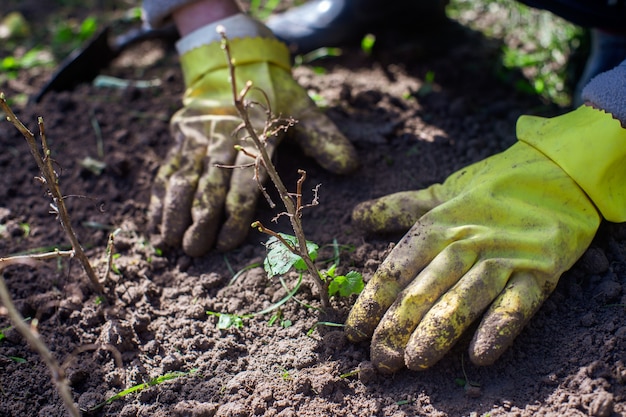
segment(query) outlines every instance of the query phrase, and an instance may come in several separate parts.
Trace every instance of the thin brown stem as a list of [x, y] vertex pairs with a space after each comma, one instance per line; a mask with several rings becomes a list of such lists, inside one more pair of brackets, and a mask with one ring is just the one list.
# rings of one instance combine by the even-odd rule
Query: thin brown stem
[[[0, 301], [6, 309], [10, 319], [17, 330], [26, 340], [31, 347], [38, 353], [51, 372], [53, 382], [56, 386], [68, 412], [74, 417], [79, 417], [80, 413], [73, 400], [65, 373], [59, 364], [45, 344], [39, 337], [37, 333], [26, 324], [24, 318], [19, 312], [15, 306], [10, 295], [4, 279], [0, 275]], [[0, 271], [10, 265], [22, 264], [33, 265], [37, 259], [48, 259], [60, 256], [73, 256], [73, 251], [56, 252], [38, 255], [18, 256], [0, 259]]]
[[[308, 254], [305, 237], [299, 213], [301, 206], [301, 198], [294, 199], [287, 189], [272, 162], [264, 142], [259, 137], [250, 120], [245, 103], [245, 96], [252, 86], [251, 80], [247, 82], [241, 93], [238, 96], [235, 74], [235, 69], [228, 40], [223, 27], [219, 27], [218, 32], [222, 38], [222, 46], [225, 52], [229, 69], [234, 104], [252, 141], [258, 150], [263, 164], [270, 179], [276, 188], [288, 214], [290, 222], [298, 243], [296, 248], [286, 243], [287, 248], [294, 249], [295, 253], [303, 259], [312, 278], [317, 287], [320, 294], [320, 299], [323, 308], [330, 308], [330, 303], [326, 282], [322, 279], [319, 271]], [[268, 124], [271, 119], [271, 108], [268, 112]]]
[[94, 290], [98, 295], [104, 299], [104, 289], [97, 277], [73, 229], [69, 213], [66, 207], [59, 185], [57, 175], [53, 167], [51, 157], [51, 152], [48, 146], [45, 131], [43, 120], [40, 116], [38, 120], [39, 129], [42, 147], [43, 156], [37, 147], [35, 136], [16, 116], [7, 103], [3, 93], [0, 93], [0, 106], [6, 115], [7, 119], [23, 136], [26, 140], [30, 151], [37, 164], [52, 198], [55, 211], [58, 213], [59, 220], [70, 241], [76, 257], [81, 264]]

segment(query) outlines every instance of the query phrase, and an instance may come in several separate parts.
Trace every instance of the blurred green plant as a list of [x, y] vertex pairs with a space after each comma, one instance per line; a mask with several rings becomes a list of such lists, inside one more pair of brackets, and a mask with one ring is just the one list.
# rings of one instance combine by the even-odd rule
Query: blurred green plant
[[4, 73], [9, 78], [15, 78], [18, 70], [35, 68], [36, 67], [53, 65], [55, 61], [53, 57], [42, 47], [35, 47], [20, 55], [17, 54], [4, 57], [0, 61], [0, 72]]
[[[472, 29], [479, 31], [489, 38], [501, 39], [503, 43], [501, 54], [501, 64], [496, 70], [496, 76], [506, 82], [510, 80], [518, 91], [538, 95], [547, 100], [563, 106], [571, 104], [571, 93], [568, 82], [572, 77], [568, 62], [573, 53], [585, 42], [585, 30], [549, 12], [532, 8], [513, 0], [451, 0], [447, 10], [447, 15]], [[523, 80], [510, 76], [516, 71], [525, 75]]]
[[65, 55], [70, 51], [79, 47], [94, 35], [98, 28], [98, 23], [96, 18], [91, 16], [86, 18], [81, 22], [76, 22], [72, 20], [63, 20], [53, 29], [52, 47], [55, 52], [57, 51]]
[[249, 11], [250, 14], [260, 20], [264, 20], [270, 16], [276, 9], [280, 3], [280, 0], [250, 0]]

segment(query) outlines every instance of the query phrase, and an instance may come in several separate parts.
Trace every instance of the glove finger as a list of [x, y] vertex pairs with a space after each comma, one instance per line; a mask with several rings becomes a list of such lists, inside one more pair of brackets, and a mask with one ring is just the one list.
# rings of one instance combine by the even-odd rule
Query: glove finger
[[[266, 171], [261, 167], [249, 166], [244, 168], [236, 168], [232, 174], [230, 188], [226, 196], [225, 207], [225, 221], [219, 233], [216, 246], [219, 251], [228, 251], [233, 249], [240, 245], [245, 239], [250, 229], [260, 191], [259, 185], [264, 183], [267, 176]], [[254, 163], [254, 160], [242, 153], [238, 153], [236, 161], [236, 166], [240, 167]], [[268, 150], [271, 155], [271, 149]], [[255, 178], [258, 174], [259, 178]]]
[[345, 324], [345, 331], [348, 339], [354, 342], [359, 342], [371, 338], [376, 327], [387, 310], [393, 303], [401, 292], [434, 257], [443, 248], [442, 234], [425, 232], [433, 225], [418, 222], [407, 233], [393, 249], [380, 266], [361, 293], [351, 310]]
[[356, 151], [352, 145], [348, 140], [326, 116], [311, 102], [311, 107], [300, 113], [294, 116], [299, 121], [292, 129], [293, 139], [307, 156], [314, 158], [321, 167], [333, 173], [340, 174], [347, 174], [356, 170], [358, 166], [358, 156]]
[[165, 197], [171, 175], [179, 169], [181, 161], [180, 149], [176, 147], [170, 150], [164, 162], [160, 167], [154, 179], [151, 191], [151, 195], [148, 212], [148, 226], [150, 231], [158, 233], [162, 222]]
[[404, 352], [411, 335], [429, 309], [433, 306], [440, 296], [450, 289], [471, 267], [476, 262], [476, 256], [472, 251], [468, 251], [462, 248], [463, 242], [457, 242], [452, 244], [436, 256], [433, 260], [399, 295], [396, 300], [385, 314], [374, 332], [371, 345], [371, 360], [382, 373], [394, 373], [405, 366]]
[[336, 126], [314, 103], [303, 88], [294, 81], [290, 73], [283, 71], [276, 73], [274, 82], [282, 87], [277, 105], [277, 112], [291, 116], [298, 122], [289, 131], [290, 135], [307, 156], [314, 158], [324, 169], [337, 174], [345, 174], [353, 172], [358, 166], [358, 157], [355, 149], [345, 136], [340, 132]]
[[161, 227], [161, 232], [164, 243], [171, 247], [176, 247], [180, 246], [185, 231], [191, 223], [191, 209], [200, 174], [202, 169], [203, 159], [206, 153], [206, 145], [201, 145], [191, 141], [185, 141], [181, 153], [181, 159], [179, 169], [171, 175], [163, 201], [163, 215]]
[[512, 269], [505, 260], [497, 259], [488, 259], [474, 266], [454, 287], [444, 294], [426, 314], [409, 339], [405, 352], [405, 363], [408, 368], [414, 370], [421, 370], [430, 367], [443, 357], [470, 325], [487, 307], [498, 295], [504, 287]]
[[223, 212], [224, 205], [231, 175], [231, 169], [223, 167], [230, 164], [236, 153], [230, 141], [225, 141], [218, 147], [211, 147], [204, 161], [203, 174], [199, 180], [191, 211], [192, 223], [185, 233], [182, 242], [184, 251], [190, 256], [195, 257], [203, 256], [213, 247]]
[[358, 228], [370, 233], [399, 233], [407, 231], [416, 223], [421, 216], [443, 202], [442, 189], [441, 184], [436, 184], [426, 189], [418, 191], [408, 191], [395, 193], [373, 200], [362, 202], [355, 207], [352, 213], [352, 220]]
[[[526, 272], [520, 272], [513, 276], [502, 293], [490, 307], [481, 322], [472, 340], [469, 350], [472, 363], [481, 366], [493, 364], [511, 344], [527, 323], [540, 307], [552, 289], [546, 290], [541, 287], [533, 274]], [[550, 282], [555, 280], [542, 280], [540, 282]]]

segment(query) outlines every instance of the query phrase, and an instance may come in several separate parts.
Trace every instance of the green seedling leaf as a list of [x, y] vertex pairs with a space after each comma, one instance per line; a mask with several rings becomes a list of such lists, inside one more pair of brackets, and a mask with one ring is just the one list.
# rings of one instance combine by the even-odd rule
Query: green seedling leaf
[[334, 277], [330, 283], [328, 289], [329, 295], [332, 296], [338, 294], [344, 298], [353, 294], [358, 294], [364, 289], [364, 283], [362, 275], [355, 271], [350, 271], [348, 274]]
[[[299, 278], [293, 289], [289, 290], [281, 276], [280, 279], [281, 283], [288, 293], [281, 300], [258, 312], [241, 315], [209, 311], [205, 312], [209, 315], [218, 317], [218, 322], [217, 327], [222, 330], [227, 329], [232, 327], [241, 328], [243, 327], [243, 320], [246, 319], [267, 314], [277, 309], [294, 297], [300, 287], [303, 277], [301, 273]], [[282, 314], [279, 309], [279, 312], [273, 315], [267, 324], [271, 326], [276, 320], [280, 318], [282, 327], [287, 327], [291, 326], [291, 321], [287, 320], [282, 320]]]
[[240, 315], [207, 311], [207, 314], [218, 317], [217, 329], [224, 330], [234, 327], [239, 329], [243, 327], [243, 319], [251, 317], [251, 315]]
[[278, 312], [271, 316], [271, 317], [268, 322], [268, 326], [272, 327], [274, 323], [281, 317], [282, 317], [282, 312], [279, 310]]
[[[289, 271], [292, 267], [299, 271], [304, 271], [307, 269], [305, 263], [300, 256], [296, 255], [289, 249], [277, 238], [273, 236], [266, 241], [267, 255], [264, 261], [264, 268], [270, 278], [279, 275], [283, 275]], [[313, 262], [317, 257], [317, 252], [320, 246], [307, 240], [306, 244], [308, 253]], [[281, 233], [280, 235], [286, 242], [294, 247], [297, 245], [297, 237], [290, 235]]]
[[22, 229], [24, 238], [25, 237], [29, 237], [31, 230], [29, 223], [23, 222], [24, 223], [19, 223], [19, 227]]
[[28, 69], [41, 66], [48, 66], [54, 63], [53, 57], [46, 51], [39, 47], [36, 47], [26, 52], [25, 54], [19, 57], [11, 56], [4, 57], [0, 62], [0, 69], [7, 71], [16, 71], [22, 69]]
[[227, 266], [231, 272], [232, 277], [228, 284], [228, 285], [232, 285], [241, 275], [247, 271], [254, 268], [262, 266], [263, 265], [259, 262], [250, 264], [244, 267], [235, 273], [234, 272], [227, 259], [228, 258], [224, 258], [227, 265]]
[[309, 336], [316, 330], [318, 326], [338, 327], [344, 327], [345, 325], [340, 323], [328, 322], [317, 322], [312, 328], [308, 330], [306, 335]]
[[294, 65], [296, 66], [308, 64], [318, 59], [328, 58], [333, 57], [337, 57], [342, 55], [342, 51], [340, 48], [322, 47], [303, 55], [297, 55], [294, 59]]
[[358, 375], [360, 371], [359, 369], [357, 369], [341, 374], [339, 377], [342, 379], [349, 378]]
[[97, 410], [101, 408], [106, 405], [110, 404], [115, 401], [135, 392], [139, 392], [147, 388], [158, 385], [164, 382], [195, 373], [198, 369], [193, 369], [188, 372], [183, 372], [177, 371], [168, 373], [150, 380], [150, 381], [133, 386], [118, 393], [109, 398], [86, 411], [92, 412]]
[[[14, 326], [10, 326], [0, 329], [0, 341], [1, 341], [6, 338], [5, 332], [14, 328]], [[29, 317], [25, 318], [24, 317], [24, 322], [27, 322], [32, 319]]]
[[141, 21], [142, 17], [142, 8], [140, 7], [131, 7], [125, 14], [125, 18], [130, 21], [137, 21], [137, 22]]
[[87, 17], [81, 24], [79, 30], [78, 35], [81, 41], [85, 41], [92, 37], [95, 33], [97, 29], [98, 25], [96, 19], [93, 17]]
[[290, 374], [288, 370], [286, 368], [282, 368], [281, 373], [281, 378], [285, 381], [289, 381], [293, 379]]
[[13, 356], [9, 356], [9, 357], [13, 362], [20, 363], [26, 363], [27, 361], [26, 359], [19, 357]]
[[267, 0], [264, 4], [259, 0], [251, 0], [250, 3], [249, 13], [254, 17], [261, 21], [263, 21], [269, 17], [274, 11], [279, 4], [281, 0]]
[[362, 38], [361, 43], [361, 48], [363, 52], [367, 55], [371, 55], [372, 52], [376, 41], [376, 36], [372, 34], [367, 34]]
[[[113, 263], [111, 265], [111, 270], [117, 275], [122, 275], [118, 267]], [[122, 256], [118, 253], [114, 253], [112, 257], [113, 260], [118, 259]]]
[[106, 167], [106, 163], [102, 161], [96, 159], [88, 156], [79, 161], [79, 163], [82, 167], [94, 174], [96, 176], [100, 176]]

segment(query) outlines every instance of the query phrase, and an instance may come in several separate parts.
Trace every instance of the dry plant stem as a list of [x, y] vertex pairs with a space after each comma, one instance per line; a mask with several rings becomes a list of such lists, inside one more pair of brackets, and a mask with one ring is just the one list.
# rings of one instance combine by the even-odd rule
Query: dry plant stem
[[[326, 283], [321, 279], [321, 275], [308, 254], [305, 236], [302, 226], [300, 216], [300, 207], [301, 195], [296, 202], [287, 189], [275, 168], [264, 144], [258, 136], [249, 118], [244, 101], [246, 95], [252, 86], [252, 84], [249, 80], [240, 94], [238, 94], [236, 85], [235, 70], [228, 40], [223, 27], [218, 27], [218, 32], [222, 38], [222, 46], [225, 52], [229, 68], [232, 92], [235, 106], [243, 122], [245, 129], [249, 134], [256, 147], [260, 154], [261, 162], [265, 168], [271, 180], [275, 186], [286, 209], [293, 230], [298, 242], [296, 249], [288, 244], [284, 245], [291, 251], [303, 259], [312, 278], [318, 288], [320, 295], [320, 300], [323, 308], [326, 309], [330, 307], [330, 302]], [[267, 228], [263, 228], [267, 232]]]
[[[53, 381], [70, 415], [74, 417], [79, 417], [81, 414], [73, 401], [68, 382], [62, 369], [59, 364], [45, 344], [38, 336], [35, 330], [26, 324], [23, 317], [16, 308], [9, 293], [4, 279], [0, 276], [0, 301], [7, 311], [10, 319], [15, 327], [44, 361], [51, 372]], [[6, 258], [0, 258], [0, 271], [10, 265], [22, 264], [31, 265], [37, 260], [49, 259], [61, 256], [73, 256], [74, 251], [57, 251], [45, 254], [18, 256]]]
[[38, 121], [43, 152], [43, 157], [40, 153], [36, 143], [34, 134], [19, 120], [10, 108], [7, 103], [3, 93], [0, 93], [0, 105], [5, 113], [7, 118], [26, 139], [29, 149], [39, 168], [52, 197], [55, 210], [57, 211], [62, 226], [66, 232], [76, 256], [81, 264], [86, 273], [93, 288], [99, 296], [106, 300], [104, 296], [104, 289], [97, 277], [73, 229], [68, 211], [64, 203], [64, 200], [59, 187], [57, 176], [52, 165], [52, 161], [50, 157], [51, 152], [47, 144], [43, 122], [41, 116]]
[[107, 261], [105, 274], [104, 275], [104, 282], [108, 281], [111, 271], [113, 268], [113, 261], [115, 248], [114, 243], [115, 237], [117, 233], [118, 233], [120, 229], [118, 229], [112, 233], [110, 233], [108, 242], [106, 250], [106, 261]]

